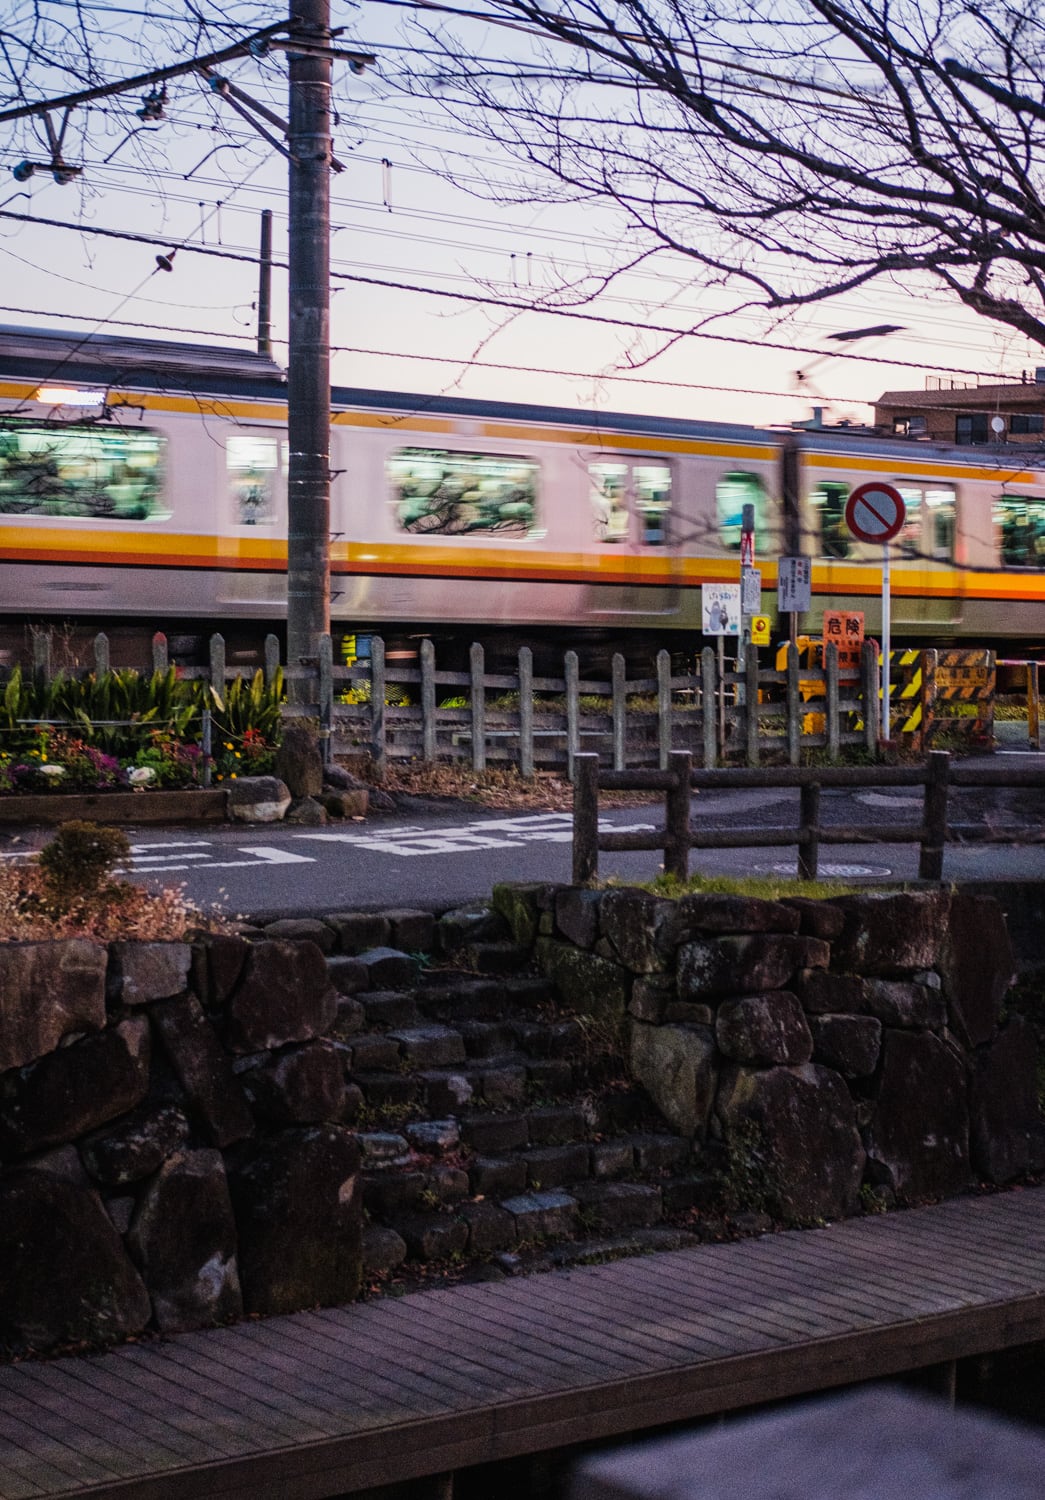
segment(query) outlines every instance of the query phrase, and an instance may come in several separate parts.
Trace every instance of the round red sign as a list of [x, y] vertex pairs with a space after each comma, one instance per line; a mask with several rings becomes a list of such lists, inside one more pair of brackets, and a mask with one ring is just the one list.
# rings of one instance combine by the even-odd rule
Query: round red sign
[[904, 500], [896, 488], [886, 483], [874, 481], [859, 486], [853, 490], [848, 499], [845, 512], [846, 523], [852, 534], [860, 540], [873, 543], [887, 543], [898, 535], [903, 527], [906, 517]]

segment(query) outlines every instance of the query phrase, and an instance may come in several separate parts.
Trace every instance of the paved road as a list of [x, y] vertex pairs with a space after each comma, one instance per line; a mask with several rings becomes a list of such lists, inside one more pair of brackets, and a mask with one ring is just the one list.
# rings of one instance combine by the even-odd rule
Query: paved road
[[[132, 830], [133, 864], [127, 874], [151, 888], [183, 884], [192, 901], [233, 913], [301, 913], [399, 905], [456, 904], [487, 896], [493, 883], [504, 880], [569, 881], [571, 870], [571, 818], [568, 813], [500, 814], [419, 805], [417, 812], [373, 815], [366, 822], [314, 828], [284, 826]], [[796, 827], [797, 791], [744, 791], [699, 793], [693, 800], [693, 818], [716, 827]], [[1045, 843], [1013, 845], [949, 844], [943, 872], [948, 879], [1045, 879]], [[917, 845], [821, 846], [822, 877], [884, 883], [917, 877]], [[1031, 839], [1045, 828], [1045, 792], [956, 793], [950, 820], [960, 828], [1021, 824]], [[839, 824], [918, 823], [922, 796], [912, 788], [862, 792], [824, 791], [822, 809], [825, 822]], [[693, 852], [693, 871], [734, 874], [795, 873], [796, 852], [792, 847]], [[599, 875], [628, 881], [652, 879], [660, 867], [660, 853], [602, 854]], [[656, 826], [663, 814], [660, 805], [605, 813], [602, 826], [620, 829]], [[15, 857], [28, 845], [37, 846], [49, 836], [42, 831], [0, 844], [3, 857]]]

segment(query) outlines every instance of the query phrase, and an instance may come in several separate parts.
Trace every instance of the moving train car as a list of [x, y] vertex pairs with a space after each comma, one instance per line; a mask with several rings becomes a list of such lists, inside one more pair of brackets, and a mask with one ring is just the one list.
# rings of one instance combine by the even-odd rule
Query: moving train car
[[[803, 432], [337, 388], [332, 393], [331, 613], [336, 631], [459, 632], [461, 638], [592, 636], [699, 644], [702, 584], [738, 581], [742, 506], [753, 504], [765, 612], [774, 613], [777, 557], [802, 551], [813, 561], [813, 606], [801, 627], [816, 631], [823, 608], [862, 608], [871, 634], [880, 624], [881, 548], [856, 543], [844, 525], [845, 500], [853, 486], [875, 478], [895, 484], [907, 502], [907, 525], [892, 546], [893, 632], [910, 644], [1006, 642], [1026, 651], [1045, 641], [1045, 452], [1023, 448], [959, 448], [829, 429]], [[9, 625], [72, 620], [95, 627], [276, 629], [286, 610], [286, 387], [278, 365], [249, 351], [0, 327], [0, 611]]]

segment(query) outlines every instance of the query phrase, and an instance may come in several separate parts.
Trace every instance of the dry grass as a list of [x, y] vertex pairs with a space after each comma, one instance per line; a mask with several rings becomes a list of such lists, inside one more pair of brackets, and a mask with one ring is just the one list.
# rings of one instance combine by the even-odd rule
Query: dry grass
[[[419, 763], [389, 764], [380, 788], [394, 795], [406, 795], [432, 799], [452, 800], [501, 811], [572, 811], [574, 790], [566, 779], [547, 772], [538, 773], [532, 780], [524, 780], [514, 768], [493, 768], [479, 773], [460, 765], [427, 765]], [[643, 804], [662, 799], [663, 793], [607, 793], [600, 793], [600, 806], [619, 807]]]
[[122, 940], [157, 941], [177, 941], [200, 929], [218, 930], [224, 925], [219, 917], [202, 913], [186, 900], [180, 891], [168, 890], [154, 894], [123, 881], [108, 882], [95, 894], [76, 899], [63, 909], [56, 909], [40, 868], [30, 865], [0, 868], [0, 941], [43, 941], [61, 938], [83, 937], [102, 942]]

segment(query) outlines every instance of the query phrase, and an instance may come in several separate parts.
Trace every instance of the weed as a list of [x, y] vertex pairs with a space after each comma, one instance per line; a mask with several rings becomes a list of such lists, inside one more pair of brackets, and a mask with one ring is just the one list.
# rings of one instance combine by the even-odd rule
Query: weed
[[722, 1184], [722, 1202], [727, 1212], [771, 1212], [771, 1207], [779, 1204], [781, 1193], [778, 1173], [770, 1159], [768, 1144], [762, 1127], [753, 1119], [740, 1119], [731, 1127], [727, 1141], [727, 1161]]
[[757, 899], [778, 900], [783, 897], [805, 897], [815, 899], [823, 899], [849, 893], [854, 889], [834, 881], [801, 881], [782, 876], [744, 877], [694, 875], [684, 882], [671, 875], [660, 874], [641, 887], [668, 898], [673, 899], [689, 894], [733, 894]]

